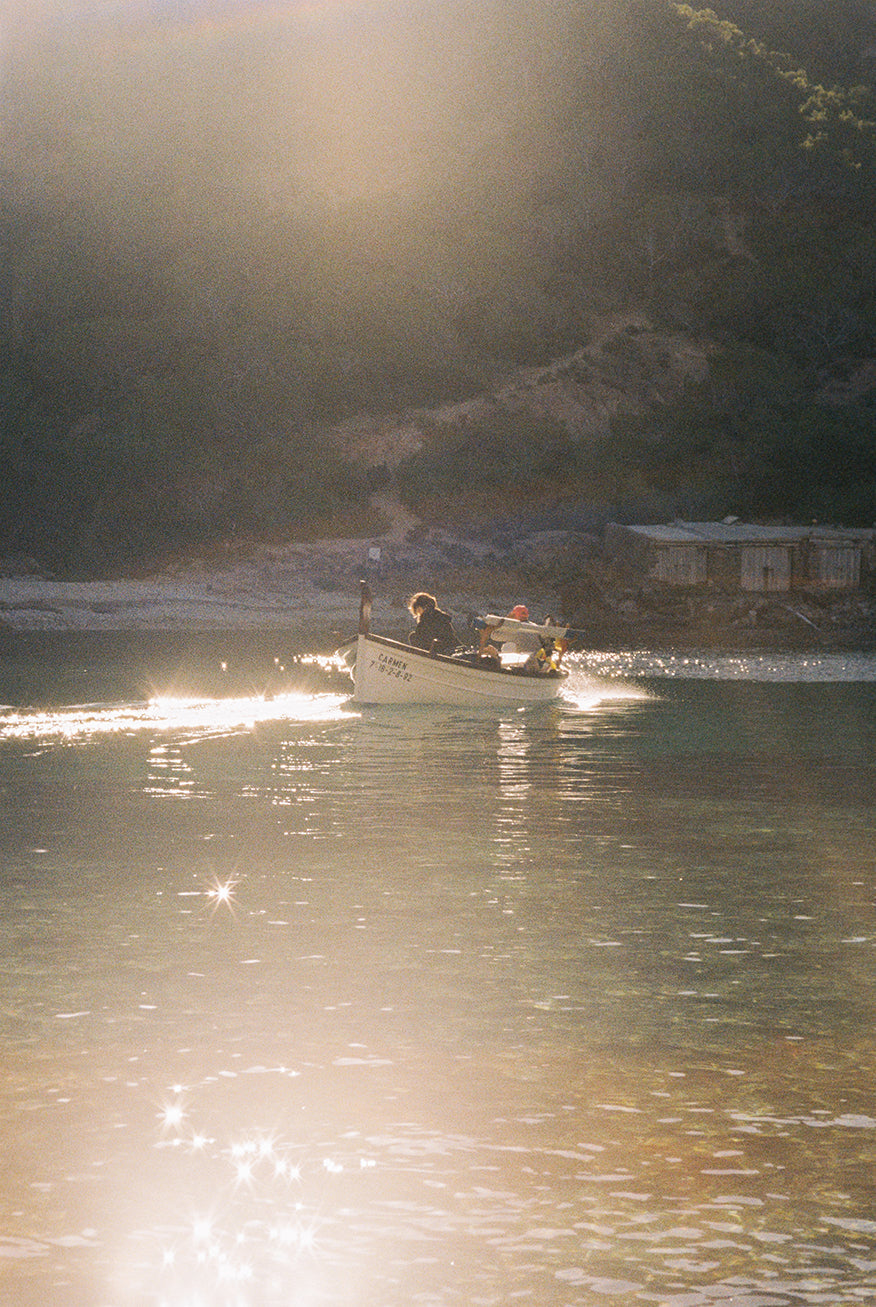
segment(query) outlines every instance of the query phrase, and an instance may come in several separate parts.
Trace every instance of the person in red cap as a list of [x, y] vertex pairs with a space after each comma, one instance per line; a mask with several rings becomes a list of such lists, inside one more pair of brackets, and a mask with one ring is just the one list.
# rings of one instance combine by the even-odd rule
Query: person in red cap
[[[477, 658], [490, 661], [497, 666], [501, 664], [501, 657], [499, 649], [491, 643], [492, 633], [495, 627], [485, 627], [481, 633], [480, 643]], [[529, 621], [529, 615], [528, 608], [521, 603], [513, 607], [507, 615], [510, 618], [520, 621]]]

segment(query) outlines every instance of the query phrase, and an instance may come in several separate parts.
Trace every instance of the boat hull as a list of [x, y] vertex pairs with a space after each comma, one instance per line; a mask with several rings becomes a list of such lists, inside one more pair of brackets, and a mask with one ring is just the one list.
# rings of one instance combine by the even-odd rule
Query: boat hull
[[528, 675], [506, 669], [489, 669], [440, 655], [432, 655], [413, 646], [379, 636], [361, 634], [339, 653], [351, 673], [354, 684], [353, 701], [365, 704], [451, 704], [469, 706], [509, 703], [531, 704], [549, 701], [557, 697], [566, 675], [560, 672], [544, 675]]

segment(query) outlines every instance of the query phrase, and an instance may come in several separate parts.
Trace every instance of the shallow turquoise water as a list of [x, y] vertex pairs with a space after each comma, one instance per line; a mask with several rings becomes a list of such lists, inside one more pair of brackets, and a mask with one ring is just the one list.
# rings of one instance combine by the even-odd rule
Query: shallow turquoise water
[[[3, 1168], [0, 1184], [0, 1299], [18, 1304], [302, 1304], [655, 1303], [684, 1307], [871, 1302], [876, 1296], [873, 1159], [876, 1152], [876, 838], [876, 659], [729, 659], [620, 654], [578, 657], [562, 703], [498, 716], [471, 711], [357, 710], [332, 686], [265, 700], [251, 693], [69, 703], [73, 672], [56, 661], [46, 708], [10, 707], [0, 717], [0, 844], [4, 907], [0, 936]], [[39, 668], [18, 663], [14, 673], [34, 703]]]

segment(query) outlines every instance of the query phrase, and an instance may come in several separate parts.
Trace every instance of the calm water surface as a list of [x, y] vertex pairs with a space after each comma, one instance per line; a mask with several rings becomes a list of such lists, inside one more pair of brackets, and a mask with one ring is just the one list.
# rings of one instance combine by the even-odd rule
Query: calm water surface
[[870, 1303], [876, 1300], [876, 657], [710, 659], [642, 654], [579, 656], [561, 703], [497, 716], [466, 710], [355, 710], [341, 691], [179, 698], [23, 707], [7, 688], [0, 718], [0, 1008], [2, 1168], [0, 1172], [0, 1303], [86, 1307], [392, 1307], [527, 1303], [543, 1307], [622, 1303], [687, 1307]]

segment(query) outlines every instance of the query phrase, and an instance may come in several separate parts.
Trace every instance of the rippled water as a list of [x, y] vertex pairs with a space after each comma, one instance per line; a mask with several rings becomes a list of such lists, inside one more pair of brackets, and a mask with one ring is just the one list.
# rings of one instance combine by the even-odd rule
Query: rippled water
[[78, 1307], [465, 1304], [662, 1304], [669, 1307], [866, 1303], [876, 1300], [876, 978], [876, 661], [871, 657], [727, 660], [631, 654], [578, 657], [563, 702], [497, 716], [471, 710], [354, 709], [342, 692], [212, 696], [6, 709], [0, 716], [0, 849], [5, 909], [0, 927], [2, 1173], [0, 1177], [0, 1302]]

